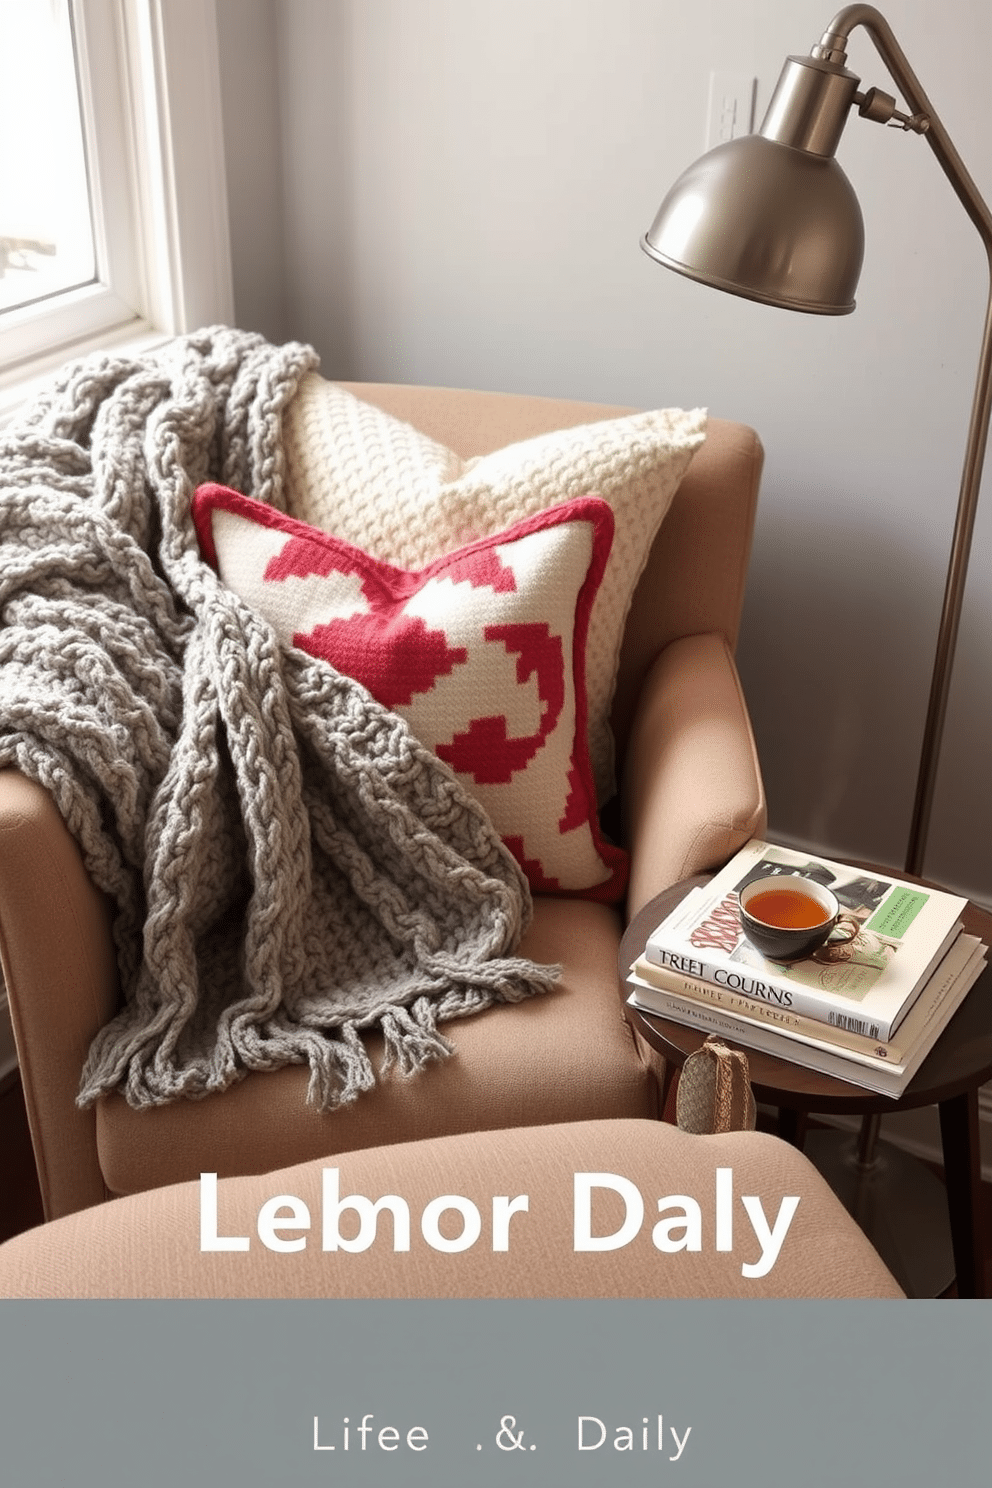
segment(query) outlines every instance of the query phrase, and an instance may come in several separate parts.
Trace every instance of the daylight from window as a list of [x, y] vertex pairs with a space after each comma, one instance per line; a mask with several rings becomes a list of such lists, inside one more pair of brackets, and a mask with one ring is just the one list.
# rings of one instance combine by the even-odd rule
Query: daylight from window
[[0, 314], [47, 298], [92, 281], [95, 276], [95, 255], [69, 0], [0, 0]]

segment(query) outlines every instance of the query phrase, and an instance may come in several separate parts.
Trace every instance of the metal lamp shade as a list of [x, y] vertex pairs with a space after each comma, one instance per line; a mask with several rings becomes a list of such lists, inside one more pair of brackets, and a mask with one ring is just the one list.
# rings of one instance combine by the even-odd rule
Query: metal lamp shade
[[863, 257], [864, 233], [860, 208], [851, 184], [834, 158], [784, 145], [757, 135], [742, 136], [707, 153], [686, 170], [667, 195], [640, 246], [655, 260], [691, 278], [750, 299], [785, 308], [819, 314], [850, 313]]

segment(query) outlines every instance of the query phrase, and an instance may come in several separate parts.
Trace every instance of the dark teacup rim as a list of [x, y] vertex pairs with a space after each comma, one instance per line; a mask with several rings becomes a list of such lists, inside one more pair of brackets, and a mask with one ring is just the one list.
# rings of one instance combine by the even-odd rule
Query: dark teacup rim
[[815, 899], [825, 910], [824, 918], [813, 926], [804, 927], [807, 933], [814, 932], [838, 917], [842, 907], [831, 890], [817, 880], [799, 872], [768, 875], [748, 883], [739, 896], [740, 913], [754, 924], [766, 929], [788, 933], [802, 933], [797, 929], [791, 932], [784, 927], [771, 924], [748, 911], [747, 903], [759, 893], [792, 889]]

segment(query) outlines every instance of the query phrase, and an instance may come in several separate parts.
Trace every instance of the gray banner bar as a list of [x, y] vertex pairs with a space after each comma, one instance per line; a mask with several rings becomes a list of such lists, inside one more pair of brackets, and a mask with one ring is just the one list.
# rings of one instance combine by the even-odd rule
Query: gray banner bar
[[992, 1305], [979, 1303], [519, 1301], [236, 1303], [0, 1302], [0, 1480], [24, 1488], [200, 1484], [293, 1488], [319, 1484], [454, 1488], [541, 1485], [652, 1485], [871, 1488], [953, 1481], [956, 1488], [988, 1485], [989, 1342]]

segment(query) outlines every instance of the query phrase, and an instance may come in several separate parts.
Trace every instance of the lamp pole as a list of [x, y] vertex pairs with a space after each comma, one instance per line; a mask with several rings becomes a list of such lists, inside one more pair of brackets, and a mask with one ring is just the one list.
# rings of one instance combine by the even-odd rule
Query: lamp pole
[[903, 125], [923, 134], [958, 198], [981, 236], [988, 258], [990, 286], [937, 643], [905, 863], [907, 872], [921, 875], [930, 822], [954, 656], [958, 636], [966, 578], [992, 409], [992, 215], [884, 17], [872, 5], [852, 4], [839, 12], [813, 51], [814, 56], [843, 63], [849, 33], [859, 25], [866, 30], [916, 120]]
[[[992, 409], [992, 215], [884, 17], [873, 6], [853, 4], [838, 13], [812, 55], [843, 63], [849, 32], [860, 24], [867, 32], [914, 116], [901, 125], [924, 135], [954, 191], [978, 231], [986, 251], [989, 274], [989, 290], [935, 654], [905, 861], [906, 872], [922, 876], [963, 600]], [[867, 1191], [884, 1176], [876, 1157], [881, 1118], [876, 1115], [863, 1118], [853, 1159], [838, 1158], [832, 1147], [825, 1144], [820, 1169], [837, 1184], [853, 1171], [855, 1214]], [[860, 100], [860, 110], [869, 116], [870, 97]], [[899, 1195], [900, 1184], [893, 1183], [893, 1197]]]
[[[670, 190], [641, 245], [653, 259], [694, 279], [764, 303], [817, 314], [845, 314], [853, 310], [864, 239], [861, 211], [849, 182], [833, 157], [852, 106], [871, 121], [922, 134], [984, 243], [989, 269], [989, 290], [904, 865], [908, 875], [922, 875], [992, 407], [992, 215], [884, 17], [873, 5], [852, 4], [839, 11], [809, 56], [788, 58], [758, 133], [722, 144], [689, 167]], [[837, 1158], [826, 1132], [815, 1162], [855, 1214], [874, 1240], [871, 1219], [874, 1190], [885, 1191], [886, 1227], [904, 1232], [899, 1249], [904, 1261], [912, 1261], [930, 1295], [945, 1249], [953, 1276], [949, 1246], [937, 1230], [924, 1237], [919, 1220], [928, 1174], [918, 1165], [877, 1159], [878, 1115], [865, 1116], [855, 1154]], [[848, 36], [858, 26], [865, 28], [910, 111], [900, 112], [895, 99], [875, 88], [859, 92], [860, 79], [846, 69]], [[932, 1179], [928, 1209], [942, 1207], [938, 1184]]]

